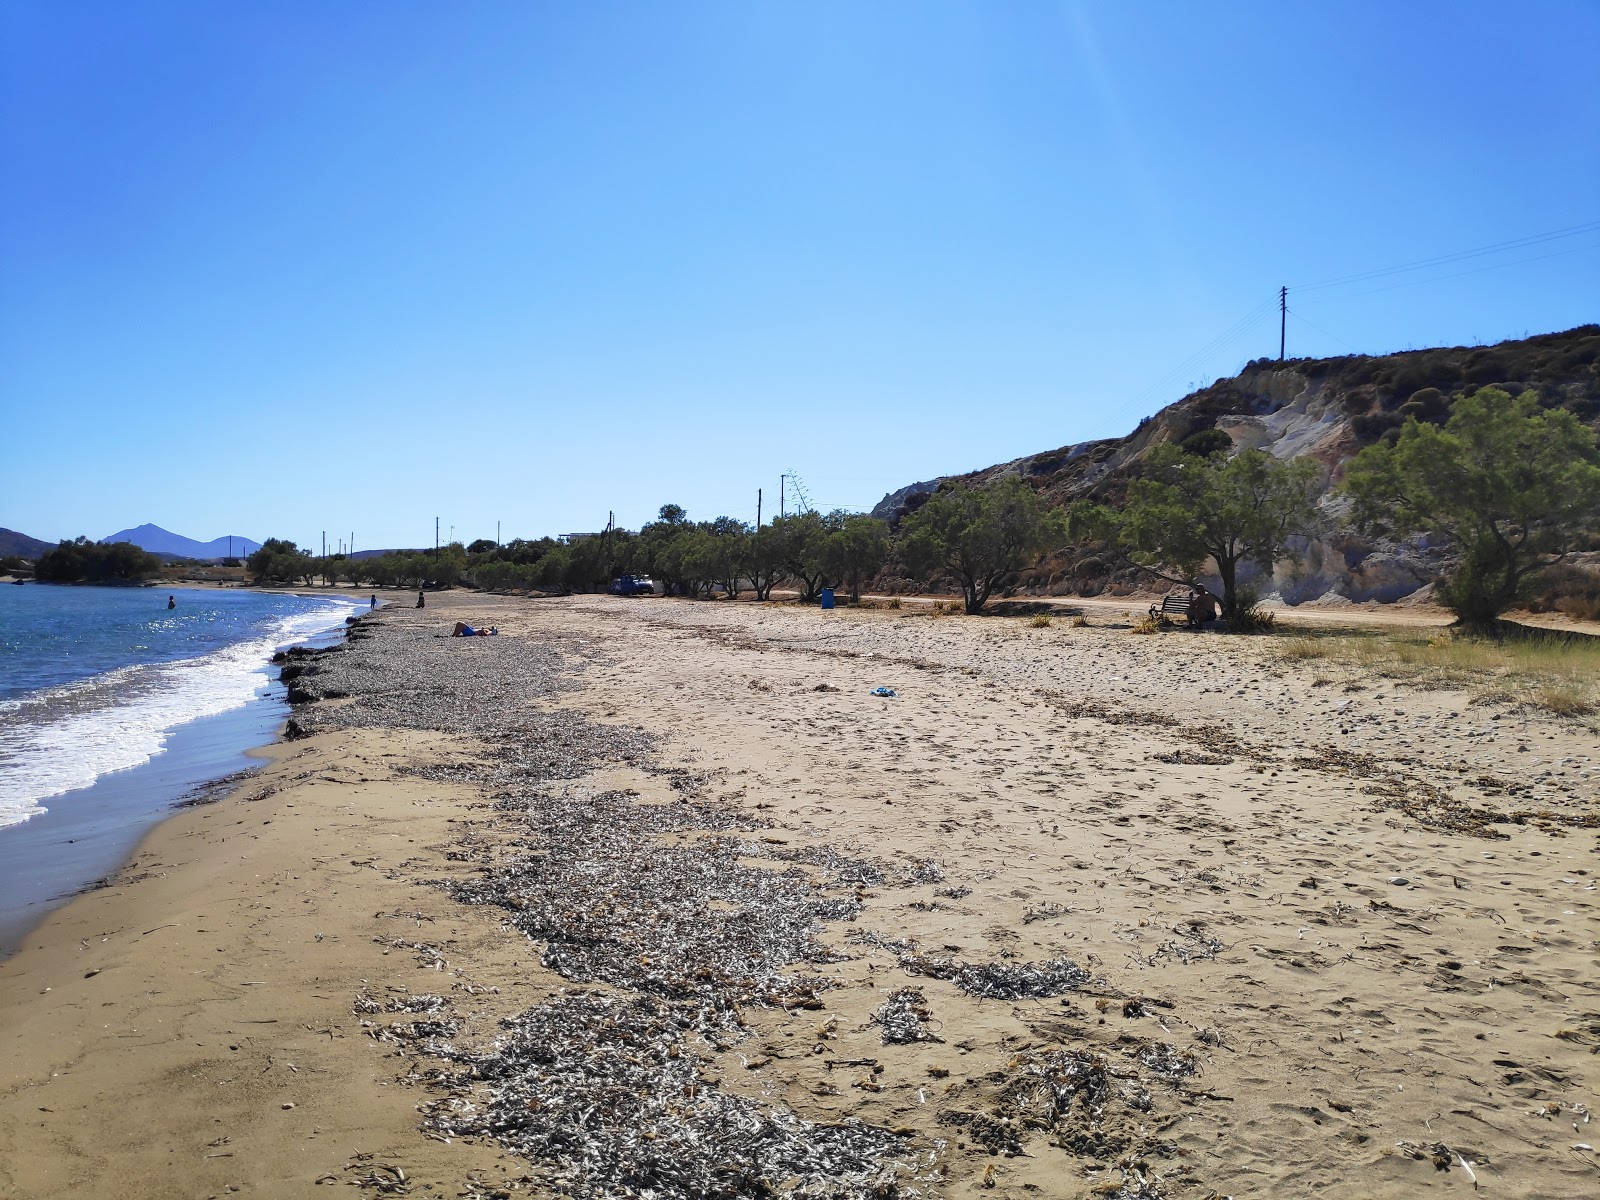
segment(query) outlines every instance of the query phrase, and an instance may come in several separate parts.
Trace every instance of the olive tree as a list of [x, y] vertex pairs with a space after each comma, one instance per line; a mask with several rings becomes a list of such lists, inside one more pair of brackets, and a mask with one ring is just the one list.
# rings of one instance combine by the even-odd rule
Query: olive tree
[[1395, 441], [1366, 447], [1352, 461], [1341, 489], [1352, 498], [1354, 522], [1366, 531], [1402, 535], [1425, 531], [1448, 542], [1454, 561], [1436, 591], [1466, 627], [1492, 627], [1502, 612], [1524, 596], [1539, 574], [1563, 560], [1585, 536], [1600, 530], [1600, 453], [1595, 434], [1566, 409], [1542, 409], [1535, 392], [1513, 397], [1499, 388], [1485, 388], [1456, 400], [1443, 426], [1408, 418]]

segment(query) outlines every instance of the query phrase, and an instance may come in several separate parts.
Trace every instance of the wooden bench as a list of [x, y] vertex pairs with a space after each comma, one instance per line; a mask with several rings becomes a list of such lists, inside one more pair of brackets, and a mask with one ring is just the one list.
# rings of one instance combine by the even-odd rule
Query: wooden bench
[[1169, 594], [1158, 604], [1150, 606], [1149, 615], [1165, 623], [1170, 623], [1177, 618], [1182, 618], [1188, 623], [1193, 623], [1190, 619], [1191, 597], [1187, 595]]

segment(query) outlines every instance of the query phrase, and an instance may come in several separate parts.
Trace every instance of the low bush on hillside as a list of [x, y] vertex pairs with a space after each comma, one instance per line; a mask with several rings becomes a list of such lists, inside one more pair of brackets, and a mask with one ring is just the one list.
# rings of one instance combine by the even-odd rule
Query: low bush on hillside
[[1588, 620], [1600, 620], [1600, 571], [1567, 565], [1558, 565], [1548, 570], [1537, 595], [1530, 600], [1528, 607], [1533, 612], [1560, 612], [1572, 617]]

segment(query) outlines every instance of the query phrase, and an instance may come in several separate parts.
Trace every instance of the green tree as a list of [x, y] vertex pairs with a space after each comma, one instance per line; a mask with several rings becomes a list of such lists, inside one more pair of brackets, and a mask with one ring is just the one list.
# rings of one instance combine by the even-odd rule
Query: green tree
[[698, 589], [698, 580], [690, 577], [695, 565], [688, 554], [688, 539], [696, 528], [688, 521], [686, 510], [678, 505], [669, 503], [661, 506], [656, 521], [645, 524], [639, 532], [637, 558], [645, 569], [662, 582], [667, 594], [694, 594]]
[[807, 511], [774, 519], [770, 526], [783, 571], [801, 583], [800, 603], [817, 603], [822, 588], [826, 586], [829, 576], [829, 539], [838, 527], [843, 514], [830, 514], [826, 516], [815, 511]]
[[538, 558], [531, 568], [532, 574], [531, 578], [534, 585], [547, 591], [563, 588], [570, 568], [571, 546], [558, 544], [553, 546]]
[[608, 578], [610, 562], [610, 550], [606, 536], [601, 536], [579, 539], [569, 547], [562, 581], [569, 591], [588, 591], [602, 589]]
[[303, 580], [309, 587], [318, 568], [316, 559], [301, 551], [294, 542], [270, 537], [261, 547], [246, 559], [247, 566], [258, 582], [292, 582]]
[[1132, 561], [1159, 578], [1207, 591], [1198, 580], [1210, 561], [1221, 581], [1220, 603], [1224, 620], [1239, 622], [1253, 602], [1239, 587], [1238, 568], [1247, 561], [1267, 570], [1287, 553], [1290, 539], [1313, 532], [1317, 524], [1316, 501], [1321, 468], [1315, 460], [1304, 458], [1281, 461], [1261, 450], [1247, 449], [1232, 455], [1198, 455], [1173, 446], [1160, 446], [1146, 458], [1143, 477], [1131, 481], [1120, 523], [1120, 541]]
[[877, 573], [888, 558], [890, 544], [887, 525], [883, 521], [864, 514], [843, 515], [825, 543], [823, 557], [831, 578], [847, 584], [853, 601], [859, 603], [863, 582]]
[[1543, 409], [1531, 390], [1515, 398], [1499, 388], [1484, 388], [1457, 400], [1442, 427], [1408, 417], [1395, 442], [1367, 446], [1351, 463], [1341, 489], [1352, 498], [1354, 522], [1368, 531], [1402, 536], [1423, 531], [1446, 539], [1455, 559], [1437, 591], [1464, 626], [1492, 627], [1504, 610], [1527, 595], [1532, 581], [1571, 552], [1580, 538], [1600, 528], [1600, 453], [1595, 434], [1566, 409]]
[[734, 518], [723, 516], [708, 524], [707, 531], [711, 539], [710, 553], [712, 561], [712, 575], [730, 600], [737, 598], [749, 569], [752, 533], [748, 525]]
[[786, 577], [784, 532], [773, 524], [766, 524], [755, 530], [748, 540], [746, 555], [746, 571], [757, 600], [768, 601], [772, 588]]
[[261, 576], [265, 575], [273, 558], [278, 555], [295, 555], [300, 553], [295, 542], [283, 539], [269, 538], [257, 549], [246, 558], [246, 564], [252, 575]]
[[988, 487], [940, 489], [902, 523], [900, 550], [910, 570], [924, 579], [944, 573], [962, 582], [966, 613], [980, 613], [992, 594], [1007, 578], [1037, 562], [1049, 547], [1066, 535], [1064, 514], [1050, 508], [1022, 478], [1007, 475]]
[[98, 543], [81, 536], [71, 541], [63, 540], [54, 548], [41, 554], [35, 569], [36, 578], [43, 582], [119, 583], [149, 578], [160, 573], [163, 565], [158, 557], [129, 542]]

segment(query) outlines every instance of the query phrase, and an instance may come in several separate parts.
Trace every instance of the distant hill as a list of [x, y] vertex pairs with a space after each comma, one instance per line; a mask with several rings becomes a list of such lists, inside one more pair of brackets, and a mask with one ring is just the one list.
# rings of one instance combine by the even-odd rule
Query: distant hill
[[[1490, 384], [1516, 395], [1531, 388], [1545, 406], [1566, 408], [1600, 433], [1600, 324], [1476, 347], [1445, 347], [1374, 356], [1252, 361], [1235, 377], [1220, 379], [1161, 410], [1124, 437], [1076, 443], [964, 474], [913, 483], [885, 496], [872, 513], [896, 525], [942, 485], [984, 486], [1003, 476], [1019, 475], [1057, 504], [1084, 497], [1118, 506], [1144, 458], [1158, 445], [1261, 447], [1279, 458], [1310, 456], [1323, 465], [1323, 507], [1336, 512], [1341, 505], [1327, 492], [1342, 479], [1347, 462], [1360, 448], [1396, 434], [1408, 416], [1435, 421], [1446, 420], [1455, 397]], [[1292, 603], [1332, 595], [1358, 601], [1399, 599], [1433, 580], [1439, 565], [1420, 544], [1373, 545], [1344, 534], [1310, 546], [1298, 576], [1280, 572], [1271, 587]]]
[[352, 559], [363, 560], [398, 553], [421, 553], [421, 550], [390, 548], [388, 549], [379, 549], [358, 551], [348, 556]]
[[[103, 542], [128, 541], [148, 551], [166, 557], [178, 557], [196, 559], [209, 559], [227, 557], [230, 553], [230, 538], [225, 536], [202, 542], [174, 533], [153, 524], [147, 523], [135, 528], [124, 529], [99, 540]], [[237, 557], [245, 556], [260, 548], [261, 543], [235, 534], [231, 540], [231, 553]]]
[[0, 557], [10, 557], [17, 556], [31, 560], [35, 560], [44, 552], [54, 547], [55, 543], [45, 542], [13, 530], [0, 527]]

